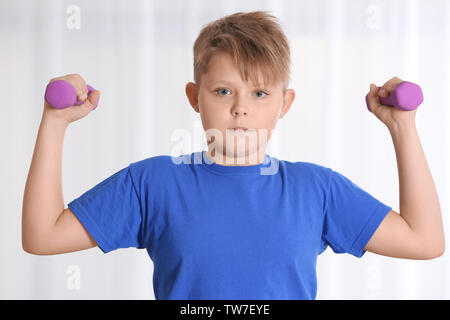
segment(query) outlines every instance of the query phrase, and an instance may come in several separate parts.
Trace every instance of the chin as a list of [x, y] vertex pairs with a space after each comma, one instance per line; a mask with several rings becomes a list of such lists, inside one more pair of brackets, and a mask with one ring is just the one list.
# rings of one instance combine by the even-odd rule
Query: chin
[[[223, 148], [223, 155], [224, 155], [228, 158], [232, 159], [233, 158], [241, 158], [245, 157], [246, 159], [250, 157], [250, 155], [254, 155], [251, 157], [255, 157], [254, 154], [258, 154], [259, 150], [258, 146], [254, 146], [250, 147], [249, 148], [248, 143], [244, 146], [246, 147], [242, 146], [235, 145], [234, 150], [230, 147], [231, 148]], [[215, 151], [221, 150], [220, 147], [215, 146]], [[258, 161], [258, 159], [254, 159], [254, 161]], [[264, 159], [260, 160], [261, 161]]]

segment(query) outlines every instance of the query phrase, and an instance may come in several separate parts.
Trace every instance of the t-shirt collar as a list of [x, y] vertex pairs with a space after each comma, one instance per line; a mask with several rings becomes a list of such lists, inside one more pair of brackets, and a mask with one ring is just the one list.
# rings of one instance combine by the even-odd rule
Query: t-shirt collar
[[271, 165], [272, 159], [266, 152], [265, 157], [263, 162], [259, 164], [253, 165], [235, 165], [231, 166], [218, 164], [214, 162], [208, 157], [207, 152], [204, 150], [197, 152], [193, 153], [194, 156], [193, 163], [200, 165], [207, 169], [220, 173], [227, 174], [264, 174], [268, 169]]

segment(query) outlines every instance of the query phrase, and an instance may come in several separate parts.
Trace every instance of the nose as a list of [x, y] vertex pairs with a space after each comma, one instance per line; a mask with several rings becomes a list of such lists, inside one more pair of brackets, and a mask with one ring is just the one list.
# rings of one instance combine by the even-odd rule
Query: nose
[[235, 110], [231, 113], [235, 116], [244, 115], [247, 115], [247, 112], [244, 110]]
[[233, 116], [238, 116], [247, 115], [248, 111], [246, 107], [244, 106], [245, 104], [241, 101], [237, 101], [231, 110]]

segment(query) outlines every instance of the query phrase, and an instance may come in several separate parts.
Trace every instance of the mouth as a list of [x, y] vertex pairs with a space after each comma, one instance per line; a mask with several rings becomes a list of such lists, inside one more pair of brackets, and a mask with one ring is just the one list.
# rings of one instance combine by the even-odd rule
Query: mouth
[[255, 131], [246, 127], [240, 126], [238, 126], [236, 127], [229, 128], [227, 129], [231, 134], [236, 135], [244, 135], [246, 136]]
[[236, 131], [248, 131], [248, 128], [246, 127], [238, 126], [240, 127], [235, 127], [229, 129]]

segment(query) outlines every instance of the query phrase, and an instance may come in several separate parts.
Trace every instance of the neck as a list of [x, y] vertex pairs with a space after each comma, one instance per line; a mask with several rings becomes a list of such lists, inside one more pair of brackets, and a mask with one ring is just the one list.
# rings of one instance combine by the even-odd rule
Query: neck
[[217, 164], [227, 166], [245, 166], [258, 165], [264, 162], [265, 156], [265, 149], [258, 150], [250, 154], [246, 155], [247, 154], [241, 155], [227, 155], [225, 151], [220, 153], [215, 149], [209, 147], [206, 153], [207, 157], [212, 161]]

